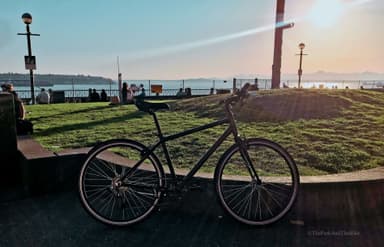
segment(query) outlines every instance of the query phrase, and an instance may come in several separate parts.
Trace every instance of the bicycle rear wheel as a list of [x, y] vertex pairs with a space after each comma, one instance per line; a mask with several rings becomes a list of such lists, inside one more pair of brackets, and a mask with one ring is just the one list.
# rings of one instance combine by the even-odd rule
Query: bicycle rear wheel
[[[151, 154], [134, 170], [131, 169], [136, 163], [142, 159], [146, 152], [145, 146], [137, 142], [129, 140], [111, 140], [97, 146], [89, 152], [81, 169], [79, 181], [79, 191], [82, 204], [86, 210], [91, 216], [105, 224], [116, 226], [124, 226], [136, 223], [146, 218], [154, 209], [161, 197], [161, 189], [164, 185], [164, 173], [159, 161], [155, 155]], [[126, 173], [131, 173], [124, 179], [122, 179]]]
[[238, 145], [234, 145], [226, 151], [220, 160], [215, 171], [215, 177], [216, 189], [221, 203], [226, 211], [237, 220], [243, 223], [251, 225], [265, 225], [273, 223], [282, 218], [289, 210], [292, 206], [298, 194], [299, 182], [299, 176], [298, 171], [293, 159], [282, 147], [275, 143], [264, 139], [248, 139], [246, 145], [251, 162], [260, 180], [258, 181], [252, 178], [241, 154]]

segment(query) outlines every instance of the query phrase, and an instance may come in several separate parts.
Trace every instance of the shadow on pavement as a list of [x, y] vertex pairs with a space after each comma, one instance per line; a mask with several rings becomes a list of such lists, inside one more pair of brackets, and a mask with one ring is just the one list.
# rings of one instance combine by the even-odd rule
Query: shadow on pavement
[[134, 226], [123, 228], [113, 228], [102, 224], [96, 221], [87, 214], [82, 207], [76, 191], [72, 190], [59, 192], [21, 200], [0, 203], [0, 246], [113, 246], [117, 245], [130, 246], [377, 246], [381, 243], [384, 230], [384, 219], [382, 211], [384, 201], [382, 192], [384, 187], [382, 182], [361, 183], [358, 187], [354, 184], [319, 184], [302, 186], [300, 197], [292, 211], [282, 221], [267, 227], [249, 227], [233, 220], [223, 212], [216, 198], [213, 185], [209, 180], [199, 180], [200, 183], [205, 183], [203, 191], [195, 190], [187, 192], [182, 199], [162, 205], [157, 212], [141, 223]]

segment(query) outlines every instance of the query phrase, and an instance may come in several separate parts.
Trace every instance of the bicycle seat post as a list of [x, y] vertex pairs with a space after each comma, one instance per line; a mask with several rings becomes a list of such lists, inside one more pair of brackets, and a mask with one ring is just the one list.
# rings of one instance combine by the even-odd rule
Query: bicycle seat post
[[156, 113], [153, 111], [149, 111], [149, 112], [152, 116], [155, 123], [158, 134], [158, 137], [161, 143], [166, 160], [172, 177], [176, 180], [176, 176], [175, 173], [170, 156], [165, 142], [164, 139], [164, 137], [161, 130], [160, 124], [157, 117]]

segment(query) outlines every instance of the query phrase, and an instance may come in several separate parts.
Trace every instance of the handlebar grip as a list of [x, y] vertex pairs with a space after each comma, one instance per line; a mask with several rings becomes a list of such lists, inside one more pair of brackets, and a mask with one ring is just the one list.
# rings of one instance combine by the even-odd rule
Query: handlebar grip
[[248, 90], [251, 84], [247, 83], [240, 89], [242, 90], [239, 91], [234, 95], [224, 100], [224, 103], [227, 104], [232, 104], [234, 102], [243, 101], [248, 95]]

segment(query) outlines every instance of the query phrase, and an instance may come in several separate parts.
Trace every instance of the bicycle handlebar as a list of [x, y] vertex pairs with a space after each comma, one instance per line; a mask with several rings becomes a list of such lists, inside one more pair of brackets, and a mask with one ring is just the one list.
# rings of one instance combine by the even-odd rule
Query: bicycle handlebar
[[244, 98], [248, 97], [248, 90], [251, 84], [247, 83], [240, 89], [242, 90], [239, 91], [234, 95], [224, 100], [225, 106], [224, 106], [226, 113], [227, 117], [230, 121], [233, 126], [235, 126], [233, 114], [232, 109], [232, 104], [234, 104], [240, 101], [242, 106]]
[[233, 103], [237, 103], [237, 102], [241, 101], [241, 104], [243, 100], [248, 97], [248, 90], [250, 86], [249, 82], [248, 84], [247, 82], [236, 94], [224, 100], [226, 106], [227, 106]]

